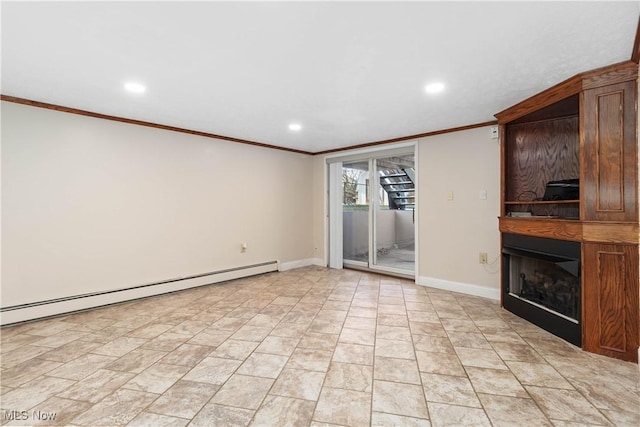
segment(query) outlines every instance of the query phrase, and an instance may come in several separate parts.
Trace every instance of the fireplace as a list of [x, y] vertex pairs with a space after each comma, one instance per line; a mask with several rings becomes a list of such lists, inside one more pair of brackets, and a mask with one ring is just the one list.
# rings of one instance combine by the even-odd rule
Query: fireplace
[[505, 309], [576, 345], [581, 347], [581, 314], [580, 243], [560, 240], [512, 234], [503, 234], [503, 267], [502, 302]]

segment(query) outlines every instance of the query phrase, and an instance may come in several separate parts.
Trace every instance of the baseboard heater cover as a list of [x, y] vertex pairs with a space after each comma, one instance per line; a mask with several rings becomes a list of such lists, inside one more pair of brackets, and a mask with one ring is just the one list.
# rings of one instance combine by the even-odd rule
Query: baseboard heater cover
[[188, 289], [261, 274], [278, 271], [278, 261], [269, 261], [256, 264], [226, 269], [151, 283], [120, 289], [82, 294], [40, 301], [0, 308], [0, 325], [3, 326], [97, 307], [127, 301]]

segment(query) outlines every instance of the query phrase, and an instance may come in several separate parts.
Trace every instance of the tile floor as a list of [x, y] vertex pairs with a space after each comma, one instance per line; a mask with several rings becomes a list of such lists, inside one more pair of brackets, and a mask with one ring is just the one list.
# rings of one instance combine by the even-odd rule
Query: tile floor
[[589, 354], [500, 309], [496, 301], [413, 285], [410, 281], [354, 271], [309, 267], [282, 273], [268, 274], [2, 329], [0, 399], [3, 425], [156, 426], [329, 426], [423, 426], [460, 425], [529, 426], [640, 425], [640, 409], [638, 365]]

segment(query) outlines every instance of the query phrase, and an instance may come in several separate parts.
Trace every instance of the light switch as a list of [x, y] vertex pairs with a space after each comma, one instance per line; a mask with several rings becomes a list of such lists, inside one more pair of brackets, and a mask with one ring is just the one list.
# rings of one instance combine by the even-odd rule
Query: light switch
[[449, 192], [447, 192], [446, 196], [448, 201], [452, 201], [454, 198], [453, 192], [451, 191]]
[[487, 198], [487, 191], [486, 189], [482, 189], [481, 191], [480, 189], [479, 198], [482, 200], [486, 200]]

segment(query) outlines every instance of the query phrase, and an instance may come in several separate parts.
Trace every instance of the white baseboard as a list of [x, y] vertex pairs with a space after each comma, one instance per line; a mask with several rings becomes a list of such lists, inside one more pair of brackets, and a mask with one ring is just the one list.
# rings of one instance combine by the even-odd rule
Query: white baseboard
[[74, 296], [10, 307], [2, 307], [0, 314], [0, 325], [6, 325], [97, 307], [187, 289], [265, 273], [277, 271], [277, 261], [263, 263], [244, 267], [235, 268], [184, 278], [178, 278], [156, 283], [123, 289]]
[[279, 263], [278, 271], [285, 271], [305, 267], [313, 265], [326, 267], [326, 263], [323, 259], [317, 258], [310, 258], [306, 259], [292, 261]]
[[420, 285], [451, 291], [498, 300], [500, 299], [500, 293], [499, 289], [485, 287], [477, 285], [451, 281], [428, 277], [419, 277], [416, 283]]

